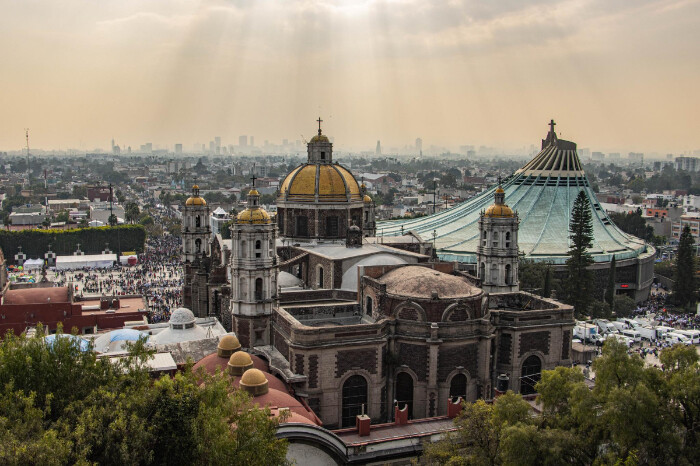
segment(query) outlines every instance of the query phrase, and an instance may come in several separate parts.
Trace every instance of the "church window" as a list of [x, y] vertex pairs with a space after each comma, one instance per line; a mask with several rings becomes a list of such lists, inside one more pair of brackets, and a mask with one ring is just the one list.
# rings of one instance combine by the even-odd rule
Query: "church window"
[[485, 231], [483, 231], [482, 238], [482, 244], [485, 248], [487, 245], [487, 232]]
[[494, 284], [498, 284], [499, 280], [498, 273], [498, 264], [494, 263], [491, 266], [491, 273], [489, 279], [490, 283]]
[[450, 390], [449, 397], [455, 402], [457, 397], [462, 397], [463, 400], [466, 399], [467, 387], [467, 379], [466, 375], [462, 374], [456, 374], [452, 379], [450, 385]]
[[201, 238], [200, 240], [199, 238], [195, 240], [195, 247], [196, 253], [200, 253], [201, 251]]
[[247, 297], [247, 282], [245, 278], [241, 278], [239, 282], [240, 295], [240, 299], [245, 300]]
[[331, 216], [326, 218], [326, 237], [337, 237], [339, 234], [338, 216]]
[[263, 282], [262, 278], [257, 278], [255, 282], [255, 301], [259, 301], [263, 299]]
[[373, 311], [373, 301], [371, 297], [367, 295], [366, 300], [366, 314], [371, 315]]
[[256, 252], [255, 255], [256, 258], [261, 258], [261, 242], [260, 240], [256, 240], [255, 245]]
[[505, 281], [506, 285], [511, 285], [512, 283], [512, 273], [511, 266], [510, 264], [506, 264], [505, 269]]
[[363, 409], [367, 404], [368, 399], [367, 394], [368, 391], [366, 379], [360, 375], [353, 375], [347, 379], [343, 385], [342, 392], [342, 427], [350, 427], [355, 425], [356, 421], [356, 416], [363, 413]]
[[483, 282], [485, 279], [485, 264], [483, 261], [480, 265], [479, 275], [478, 279], [479, 277]]
[[325, 151], [321, 151], [321, 160], [325, 160]]
[[493, 232], [493, 236], [492, 234], [493, 240], [493, 247], [498, 247], [499, 243], [498, 238], [498, 232]]
[[323, 288], [324, 286], [324, 271], [323, 267], [318, 266], [318, 288]]
[[395, 398], [398, 404], [399, 409], [401, 410], [407, 407], [408, 411], [408, 417], [409, 419], [413, 418], [412, 412], [413, 402], [413, 378], [407, 372], [400, 372], [396, 378], [396, 394]]
[[528, 395], [536, 393], [534, 386], [541, 379], [541, 361], [539, 357], [535, 355], [531, 355], [523, 362], [521, 374], [520, 395]]
[[200, 228], [201, 226], [201, 220], [200, 216], [196, 216], [195, 220], [195, 224], [196, 228]]
[[505, 239], [506, 242], [505, 247], [508, 248], [510, 247], [511, 232], [506, 232]]
[[308, 221], [307, 217], [303, 216], [296, 216], [295, 219], [295, 235], [299, 237], [308, 237]]
[[246, 258], [247, 256], [247, 243], [244, 239], [242, 242], [241, 240], [241, 256], [242, 258]]

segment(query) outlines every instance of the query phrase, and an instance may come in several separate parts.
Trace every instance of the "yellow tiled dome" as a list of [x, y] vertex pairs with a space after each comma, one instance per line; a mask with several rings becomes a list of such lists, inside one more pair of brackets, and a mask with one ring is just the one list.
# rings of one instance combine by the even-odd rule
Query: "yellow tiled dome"
[[309, 142], [312, 143], [319, 142], [323, 142], [328, 143], [329, 141], [328, 137], [322, 134], [320, 135], [315, 135], [314, 138], [313, 136]]
[[296, 168], [289, 173], [282, 183], [280, 189], [280, 196], [289, 200], [308, 202], [315, 202], [317, 194], [320, 201], [346, 201], [349, 194], [350, 200], [357, 201], [362, 200], [359, 184], [349, 170], [338, 164], [318, 164], [308, 163]]
[[513, 217], [514, 213], [512, 209], [508, 206], [504, 204], [501, 205], [497, 204], [493, 204], [487, 208], [484, 214], [487, 217]]
[[206, 206], [207, 204], [203, 197], [198, 196], [192, 196], [186, 200], [186, 205], [189, 206]]
[[372, 202], [372, 198], [368, 195], [364, 195], [363, 200], [366, 203], [370, 203]]
[[237, 219], [237, 223], [267, 224], [271, 222], [271, 218], [269, 214], [265, 209], [261, 208], [253, 208], [255, 209], [248, 208], [238, 214]]

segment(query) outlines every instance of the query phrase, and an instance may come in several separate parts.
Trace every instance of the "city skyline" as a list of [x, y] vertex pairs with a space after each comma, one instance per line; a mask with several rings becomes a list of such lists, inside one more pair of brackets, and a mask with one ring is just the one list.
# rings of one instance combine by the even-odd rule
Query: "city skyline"
[[550, 118], [556, 119], [560, 136], [592, 150], [628, 152], [690, 153], [700, 148], [693, 110], [700, 104], [695, 84], [700, 76], [698, 24], [700, 4], [688, 0], [633, 2], [589, 0], [481, 3], [474, 1], [433, 3], [413, 1], [292, 1], [279, 4], [269, 1], [166, 1], [95, 4], [87, 2], [2, 2], [4, 14], [0, 20], [0, 52], [4, 58], [0, 150], [18, 150], [24, 146], [24, 128], [30, 127], [31, 147], [45, 149], [106, 147], [110, 139], [133, 148], [150, 141], [155, 145], [207, 143], [216, 135], [233, 145], [241, 134], [255, 135], [257, 146], [312, 137], [317, 116], [323, 117], [325, 132], [335, 138], [338, 150], [360, 147], [372, 151], [379, 139], [383, 148], [409, 146], [419, 136], [427, 146], [457, 147], [468, 144], [508, 148], [537, 146]]

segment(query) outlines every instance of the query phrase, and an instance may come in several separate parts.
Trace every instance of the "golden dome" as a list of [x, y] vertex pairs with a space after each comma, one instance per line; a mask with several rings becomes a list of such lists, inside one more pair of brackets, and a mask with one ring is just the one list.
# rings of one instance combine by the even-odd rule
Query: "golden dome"
[[240, 376], [244, 374], [249, 369], [253, 368], [253, 362], [251, 357], [248, 353], [241, 351], [237, 351], [231, 355], [228, 364], [228, 371], [230, 375], [236, 376]]
[[194, 190], [198, 190], [199, 188], [200, 187], [196, 184], [194, 184], [192, 188]]
[[239, 213], [237, 217], [237, 223], [266, 224], [271, 222], [271, 218], [269, 214], [265, 209], [259, 207], [253, 209], [249, 208]]
[[326, 136], [322, 134], [318, 135], [313, 136], [309, 142], [312, 143], [321, 142], [328, 143], [330, 142], [327, 136]]
[[206, 206], [207, 204], [203, 197], [198, 196], [192, 196], [186, 200], [186, 205], [189, 206]]
[[372, 202], [372, 198], [369, 195], [365, 194], [363, 198], [363, 201], [366, 203], [370, 203]]
[[253, 187], [249, 192], [248, 195], [251, 196], [251, 195], [258, 196], [261, 194]]
[[496, 190], [495, 192], [498, 193], [504, 193], [504, 192], [503, 188], [499, 185]]
[[317, 194], [319, 201], [348, 201], [348, 193], [351, 201], [361, 201], [362, 197], [359, 184], [350, 171], [338, 164], [318, 164], [308, 163], [296, 168], [289, 173], [282, 183], [280, 189], [280, 195], [282, 199], [305, 202], [315, 202]]
[[241, 349], [241, 345], [239, 341], [236, 336], [232, 335], [224, 335], [220, 340], [217, 346], [217, 353], [219, 357], [229, 357], [235, 352]]
[[497, 218], [500, 217], [506, 218], [509, 217], [514, 217], [514, 213], [512, 209], [508, 206], [504, 204], [493, 204], [487, 208], [484, 214], [487, 217]]
[[268, 382], [264, 373], [257, 369], [253, 368], [245, 371], [240, 380], [240, 387], [249, 393], [254, 396], [265, 394], [268, 392]]

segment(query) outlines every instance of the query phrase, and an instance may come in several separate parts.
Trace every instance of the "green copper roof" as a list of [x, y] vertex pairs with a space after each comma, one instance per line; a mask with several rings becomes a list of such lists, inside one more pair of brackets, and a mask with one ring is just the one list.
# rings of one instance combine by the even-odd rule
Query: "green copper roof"
[[[579, 161], [574, 143], [557, 139], [551, 130], [539, 154], [502, 184], [506, 195], [505, 201], [517, 214], [520, 219], [518, 238], [520, 251], [531, 259], [562, 264], [566, 261], [569, 244], [569, 222], [574, 201], [579, 192], [583, 189], [589, 200], [593, 218], [594, 242], [590, 252], [597, 263], [611, 261], [613, 253], [617, 260], [633, 258], [645, 254], [653, 253], [654, 249], [639, 238], [626, 234], [613, 224], [598, 202]], [[443, 260], [475, 263], [478, 240], [478, 222], [481, 212], [494, 202], [495, 186], [481, 194], [452, 208], [429, 216], [416, 219], [378, 222], [377, 227], [378, 235], [395, 236], [410, 231], [417, 233], [426, 241], [433, 241], [433, 231], [438, 255]]]

